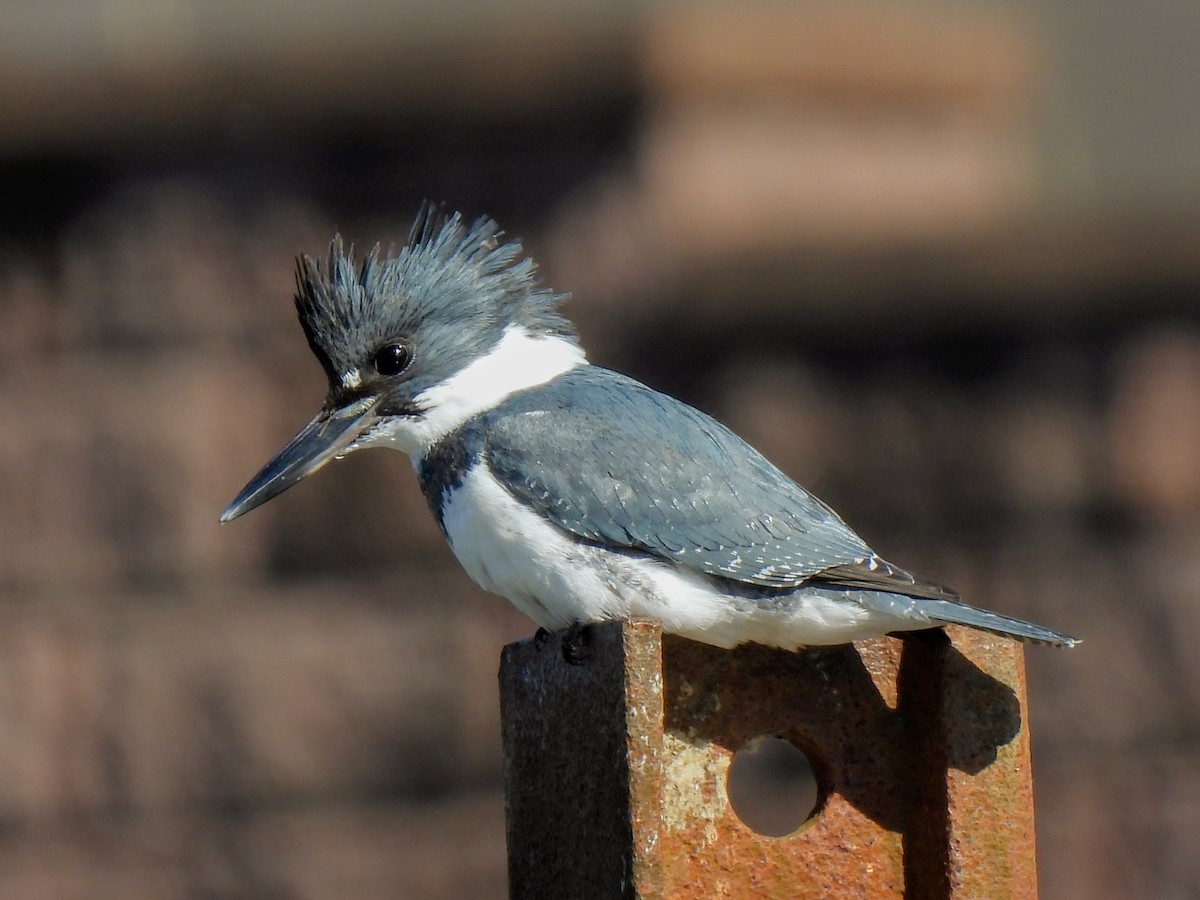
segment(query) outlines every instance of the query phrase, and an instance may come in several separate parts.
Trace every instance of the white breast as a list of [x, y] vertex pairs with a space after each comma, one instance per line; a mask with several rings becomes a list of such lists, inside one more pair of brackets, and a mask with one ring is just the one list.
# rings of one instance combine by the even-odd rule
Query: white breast
[[453, 551], [470, 577], [483, 588], [505, 597], [544, 628], [555, 630], [577, 622], [621, 616], [616, 592], [619, 587], [606, 574], [600, 551], [577, 544], [567, 533], [519, 503], [481, 464], [466, 474], [461, 484], [450, 493], [443, 509], [443, 522]]
[[658, 618], [666, 631], [726, 648], [748, 641], [790, 648], [814, 644], [839, 643], [885, 632], [901, 623], [887, 623], [850, 599], [836, 599], [804, 588], [765, 603], [726, 592], [718, 580], [668, 562], [583, 543], [517, 501], [481, 464], [466, 474], [461, 484], [449, 494], [442, 518], [454, 553], [470, 577], [483, 588], [506, 598], [542, 627], [554, 631], [578, 622], [594, 622], [634, 616]]

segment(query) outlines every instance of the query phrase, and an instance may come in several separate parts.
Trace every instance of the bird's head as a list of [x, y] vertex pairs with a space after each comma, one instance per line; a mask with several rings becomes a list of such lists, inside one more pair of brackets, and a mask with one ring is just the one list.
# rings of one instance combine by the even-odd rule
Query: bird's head
[[383, 254], [378, 246], [360, 260], [335, 237], [325, 258], [298, 258], [296, 308], [309, 344], [328, 377], [329, 391], [322, 409], [241, 491], [221, 517], [226, 522], [273, 498], [331, 460], [366, 446], [390, 446], [418, 459], [430, 445], [474, 415], [491, 408], [513, 392], [542, 383], [585, 361], [572, 325], [555, 310], [565, 297], [542, 286], [534, 261], [524, 256], [519, 241], [502, 241], [498, 225], [483, 217], [468, 227], [457, 213], [447, 217], [425, 206], [401, 249]]

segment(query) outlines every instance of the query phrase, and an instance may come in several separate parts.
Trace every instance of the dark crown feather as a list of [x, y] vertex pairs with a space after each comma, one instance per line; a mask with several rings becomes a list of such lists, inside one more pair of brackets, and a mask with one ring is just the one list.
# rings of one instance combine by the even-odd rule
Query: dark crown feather
[[426, 203], [418, 214], [403, 247], [383, 253], [378, 243], [361, 259], [336, 234], [325, 257], [297, 257], [295, 307], [309, 343], [331, 380], [359, 364], [385, 341], [431, 325], [458, 327], [477, 334], [479, 340], [497, 339], [507, 324], [518, 323], [533, 332], [577, 339], [573, 325], [556, 311], [567, 296], [544, 287], [534, 260], [524, 255], [520, 240], [501, 241], [503, 233], [494, 221], [483, 216], [468, 227], [458, 212], [448, 216]]

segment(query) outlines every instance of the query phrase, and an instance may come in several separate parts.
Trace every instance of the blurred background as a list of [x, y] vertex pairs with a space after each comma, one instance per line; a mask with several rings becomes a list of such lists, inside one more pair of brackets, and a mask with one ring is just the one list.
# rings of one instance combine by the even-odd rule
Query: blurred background
[[496, 671], [501, 646], [534, 630], [526, 619], [470, 584], [444, 546], [403, 457], [359, 453], [229, 527], [216, 517], [244, 482], [318, 408], [326, 387], [291, 311], [294, 254], [321, 251], [336, 228], [361, 246], [402, 240], [422, 198], [496, 218], [537, 257], [552, 287], [568, 291], [590, 355], [716, 414], [832, 504], [885, 556], [956, 587], [973, 602], [1086, 637], [1075, 652], [1028, 651], [1042, 894], [1051, 898], [1200, 896], [1200, 395], [1200, 7], [1192, 0], [879, 0], [678, 4], [619, 0], [399, 3], [382, 0], [10, 0], [0, 8], [0, 587], [0, 896], [18, 898], [486, 898], [506, 895]]

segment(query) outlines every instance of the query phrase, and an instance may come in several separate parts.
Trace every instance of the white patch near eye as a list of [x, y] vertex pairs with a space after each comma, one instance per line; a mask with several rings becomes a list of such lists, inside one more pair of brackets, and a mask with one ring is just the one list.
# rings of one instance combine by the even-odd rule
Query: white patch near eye
[[361, 373], [356, 367], [344, 373], [341, 377], [341, 383], [343, 387], [348, 390], [352, 390], [361, 387], [362, 383]]

